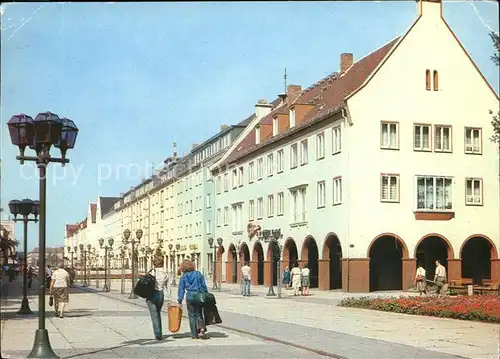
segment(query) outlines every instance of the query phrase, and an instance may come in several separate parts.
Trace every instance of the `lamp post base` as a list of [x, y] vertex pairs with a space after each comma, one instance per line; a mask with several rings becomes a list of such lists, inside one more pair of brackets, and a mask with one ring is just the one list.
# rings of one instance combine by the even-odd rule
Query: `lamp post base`
[[58, 359], [60, 358], [56, 355], [51, 347], [49, 339], [48, 332], [46, 329], [38, 329], [35, 333], [35, 338], [33, 347], [30, 353], [26, 358], [33, 358], [54, 359]]
[[267, 294], [265, 295], [268, 296], [276, 296], [275, 292], [274, 291], [274, 287], [271, 285], [269, 288], [269, 290]]
[[128, 297], [128, 299], [138, 299], [138, 296], [133, 292], [132, 291]]
[[218, 288], [217, 283], [213, 283], [212, 290], [217, 290]]
[[29, 303], [27, 297], [23, 297], [21, 307], [17, 313], [20, 314], [31, 314], [33, 313], [30, 308], [29, 305]]
[[107, 284], [105, 284], [102, 290], [104, 291], [102, 292], [109, 292], [110, 291]]

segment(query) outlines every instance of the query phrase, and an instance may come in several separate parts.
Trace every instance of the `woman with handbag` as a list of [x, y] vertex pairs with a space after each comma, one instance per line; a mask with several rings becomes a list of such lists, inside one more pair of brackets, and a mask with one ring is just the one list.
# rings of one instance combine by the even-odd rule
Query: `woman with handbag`
[[192, 339], [197, 339], [202, 337], [206, 332], [206, 328], [202, 312], [203, 310], [203, 294], [208, 293], [208, 290], [206, 285], [204, 276], [199, 271], [195, 270], [195, 267], [192, 261], [186, 259], [181, 264], [179, 269], [182, 274], [178, 288], [178, 303], [181, 304], [185, 295], [186, 296], [186, 300]]
[[421, 264], [419, 264], [417, 269], [416, 271], [415, 282], [417, 290], [420, 294], [421, 296], [426, 293], [426, 272], [424, 268], [423, 268]]
[[69, 285], [69, 275], [61, 262], [58, 269], [51, 274], [51, 280], [49, 289], [50, 291], [51, 297], [53, 297], [54, 306], [56, 317], [63, 318], [65, 306], [69, 301], [68, 287]]
[[155, 287], [150, 298], [147, 298], [146, 301], [150, 314], [152, 322], [154, 335], [156, 340], [162, 340], [162, 326], [161, 311], [165, 297], [169, 298], [169, 290], [168, 286], [169, 280], [168, 274], [164, 268], [164, 257], [161, 255], [155, 255], [153, 258], [153, 265], [154, 267], [151, 273], [155, 278]]

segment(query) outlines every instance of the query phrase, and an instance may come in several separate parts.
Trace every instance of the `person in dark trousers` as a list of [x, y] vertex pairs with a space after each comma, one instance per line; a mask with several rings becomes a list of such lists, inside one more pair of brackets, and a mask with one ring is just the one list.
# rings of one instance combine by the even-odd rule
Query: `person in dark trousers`
[[153, 258], [154, 269], [149, 273], [155, 277], [155, 288], [151, 297], [146, 300], [149, 312], [151, 317], [154, 335], [156, 340], [162, 340], [162, 324], [161, 311], [165, 298], [165, 291], [168, 295], [168, 287], [169, 277], [166, 270], [164, 268], [164, 259], [162, 255], [158, 255]]
[[208, 293], [208, 291], [204, 277], [199, 271], [195, 270], [194, 264], [189, 260], [184, 260], [181, 264], [179, 269], [182, 274], [178, 288], [178, 303], [181, 305], [185, 294], [186, 300], [190, 327], [192, 339], [198, 339], [204, 336], [206, 332], [206, 328], [202, 312], [204, 308], [192, 300], [196, 293]]

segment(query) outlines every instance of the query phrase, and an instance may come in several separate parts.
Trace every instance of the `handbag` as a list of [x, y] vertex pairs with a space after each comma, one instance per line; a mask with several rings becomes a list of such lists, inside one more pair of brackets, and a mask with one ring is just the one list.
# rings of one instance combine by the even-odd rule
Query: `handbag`
[[211, 305], [215, 305], [216, 303], [215, 297], [212, 293], [204, 292], [198, 292], [193, 295], [193, 297], [191, 301], [194, 305], [200, 306]]
[[53, 306], [54, 302], [54, 299], [52, 295], [49, 297], [49, 306]]
[[152, 269], [145, 275], [140, 277], [137, 281], [134, 288], [134, 293], [138, 296], [147, 299], [151, 298], [155, 288], [156, 277], [151, 274]]

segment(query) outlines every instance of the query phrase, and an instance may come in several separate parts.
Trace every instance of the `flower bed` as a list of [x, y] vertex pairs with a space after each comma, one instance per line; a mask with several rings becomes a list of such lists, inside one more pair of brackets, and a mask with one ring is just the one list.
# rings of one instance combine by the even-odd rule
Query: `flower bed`
[[500, 298], [497, 296], [446, 296], [442, 297], [428, 296], [423, 297], [377, 298], [364, 297], [343, 299], [338, 306], [352, 307], [384, 311], [408, 314], [433, 316], [445, 318], [479, 321], [494, 323], [500, 323]]

